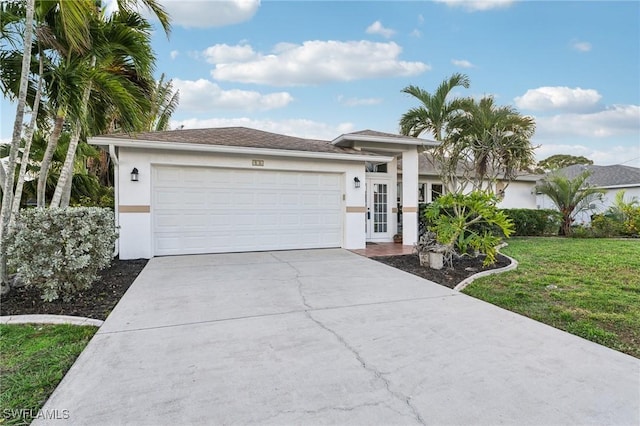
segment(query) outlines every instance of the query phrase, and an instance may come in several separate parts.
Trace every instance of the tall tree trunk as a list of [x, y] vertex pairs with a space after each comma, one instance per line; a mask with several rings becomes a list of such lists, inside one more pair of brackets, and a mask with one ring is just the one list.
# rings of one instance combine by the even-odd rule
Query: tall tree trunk
[[[50, 205], [50, 207], [55, 208], [60, 207], [62, 196], [68, 180], [72, 179], [75, 162], [75, 155], [81, 134], [82, 126], [86, 116], [92, 85], [90, 80], [85, 87], [83, 92], [81, 109], [79, 118], [75, 120], [75, 127], [70, 141], [65, 159]], [[96, 57], [94, 56], [91, 61], [91, 68], [95, 67], [96, 61]]]
[[59, 110], [56, 116], [53, 129], [49, 139], [41, 165], [37, 187], [37, 206], [43, 209], [46, 205], [46, 185], [48, 177], [48, 174], [57, 145], [60, 138], [65, 120], [65, 115], [63, 111]]
[[11, 211], [13, 199], [13, 189], [15, 174], [16, 162], [21, 140], [22, 130], [30, 69], [31, 56], [33, 32], [33, 25], [35, 4], [35, 0], [26, 0], [26, 14], [23, 45], [24, 47], [23, 58], [21, 66], [21, 76], [16, 113], [11, 144], [4, 185], [2, 205], [0, 213], [0, 293], [5, 293], [8, 289], [8, 282], [7, 259], [6, 245], [3, 241], [9, 230], [9, 224], [11, 217]]
[[4, 187], [6, 180], [6, 172], [2, 163], [0, 163], [0, 193], [4, 191]]
[[77, 119], [71, 136], [65, 160], [59, 176], [55, 190], [50, 203], [50, 208], [57, 208], [61, 207], [61, 201], [64, 190], [68, 180], [70, 180], [73, 175], [76, 150], [79, 142], [81, 130], [81, 121]]
[[69, 207], [72, 188], [73, 182], [73, 172], [72, 174], [67, 181], [63, 190], [60, 206], [61, 208], [65, 208]]
[[15, 219], [20, 209], [21, 200], [27, 168], [29, 160], [31, 146], [36, 123], [42, 91], [43, 82], [42, 78], [43, 72], [43, 57], [40, 51], [39, 64], [39, 78], [38, 85], [34, 101], [30, 123], [25, 135], [25, 146], [21, 158], [21, 165], [18, 180], [16, 186], [12, 209], [11, 220], [10, 218], [9, 229], [12, 229], [15, 223]]

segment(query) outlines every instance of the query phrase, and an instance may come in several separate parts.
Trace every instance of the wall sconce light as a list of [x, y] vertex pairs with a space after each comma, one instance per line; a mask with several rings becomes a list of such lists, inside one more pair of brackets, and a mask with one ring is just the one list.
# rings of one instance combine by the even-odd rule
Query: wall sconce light
[[354, 180], [354, 184], [355, 188], [360, 188], [360, 181], [358, 177], [355, 177]]
[[131, 181], [133, 182], [137, 182], [139, 179], [139, 172], [137, 168], [133, 168], [133, 169], [131, 172]]

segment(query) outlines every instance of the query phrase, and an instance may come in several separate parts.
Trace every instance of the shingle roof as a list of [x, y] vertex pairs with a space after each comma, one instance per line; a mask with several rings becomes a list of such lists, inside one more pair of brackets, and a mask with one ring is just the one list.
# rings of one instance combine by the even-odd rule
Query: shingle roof
[[591, 171], [591, 175], [587, 180], [587, 184], [597, 187], [602, 187], [626, 185], [640, 185], [640, 168], [621, 165], [597, 166], [599, 165], [573, 165], [558, 170], [557, 173], [561, 173], [571, 179], [575, 178], [585, 170]]
[[[436, 166], [434, 158], [430, 155], [423, 154], [419, 156], [419, 174], [426, 176], [440, 176], [440, 170]], [[529, 173], [525, 171], [521, 171], [516, 179], [519, 181], [527, 181], [536, 182], [543, 176]], [[462, 176], [466, 173], [462, 164], [457, 164], [456, 171], [456, 176]], [[398, 158], [398, 170], [402, 171], [402, 159]]]
[[368, 153], [349, 148], [335, 146], [328, 141], [295, 137], [242, 127], [228, 127], [225, 128], [189, 129], [154, 132], [146, 132], [126, 134], [115, 134], [105, 135], [101, 137], [120, 139], [195, 144], [274, 149], [330, 153], [368, 155]]

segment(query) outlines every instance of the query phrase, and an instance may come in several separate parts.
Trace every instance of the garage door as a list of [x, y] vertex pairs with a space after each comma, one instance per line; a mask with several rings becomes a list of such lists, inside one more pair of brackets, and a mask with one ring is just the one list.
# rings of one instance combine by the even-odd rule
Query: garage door
[[340, 247], [342, 242], [342, 176], [336, 173], [317, 173], [190, 167], [156, 166], [153, 170], [152, 191], [153, 239], [154, 255], [167, 255], [314, 248]]

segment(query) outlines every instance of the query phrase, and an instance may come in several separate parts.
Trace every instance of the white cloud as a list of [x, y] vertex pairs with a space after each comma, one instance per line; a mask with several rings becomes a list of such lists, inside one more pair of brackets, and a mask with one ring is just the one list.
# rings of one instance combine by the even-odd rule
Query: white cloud
[[471, 62], [467, 60], [462, 60], [454, 59], [451, 61], [453, 65], [463, 68], [471, 68], [475, 67]]
[[201, 54], [206, 58], [207, 62], [214, 64], [220, 63], [237, 62], [245, 62], [251, 60], [257, 56], [256, 52], [248, 45], [240, 45], [230, 46], [226, 44], [216, 44], [205, 49]]
[[370, 25], [366, 30], [367, 35], [368, 34], [376, 34], [380, 35], [385, 38], [389, 38], [395, 34], [395, 31], [391, 29], [385, 28], [380, 21], [376, 21]]
[[571, 46], [574, 50], [576, 50], [580, 52], [589, 52], [592, 48], [592, 47], [591, 43], [583, 41], [572, 41]]
[[423, 24], [425, 20], [423, 15], [421, 14], [419, 14], [418, 17], [418, 21], [421, 26]]
[[191, 28], [196, 28], [219, 27], [240, 23], [251, 19], [257, 11], [260, 5], [260, 0], [227, 0], [223, 1], [215, 0], [161, 0], [162, 4], [171, 18], [173, 25]]
[[592, 110], [598, 103], [602, 97], [595, 89], [589, 89], [562, 87], [540, 87], [535, 89], [530, 89], [522, 96], [514, 98], [515, 103], [519, 108], [533, 110], [554, 110], [575, 111], [573, 112]]
[[252, 128], [292, 136], [312, 139], [331, 140], [342, 134], [355, 131], [352, 123], [346, 122], [335, 125], [304, 119], [292, 119], [276, 121], [274, 120], [257, 120], [245, 117], [240, 118], [220, 118], [175, 120], [171, 122], [171, 128], [176, 129], [183, 125], [186, 129], [199, 128], [234, 127], [239, 126]]
[[[236, 24], [249, 20], [254, 16], [260, 5], [260, 0], [160, 0], [159, 3], [163, 6], [170, 17], [172, 25], [190, 28], [196, 27], [197, 28], [218, 27]], [[110, 14], [117, 10], [117, 0], [104, 0], [104, 9], [106, 14]], [[150, 17], [151, 15], [147, 8], [141, 7], [141, 12]]]
[[414, 29], [410, 34], [412, 37], [419, 38], [422, 36], [422, 32], [419, 30], [418, 29]]
[[403, 49], [395, 42], [377, 43], [366, 41], [316, 41], [305, 41], [302, 45], [289, 43], [277, 45], [274, 53], [266, 55], [260, 54], [254, 59], [247, 62], [218, 63], [210, 75], [219, 80], [282, 86], [317, 84], [332, 81], [351, 81], [359, 79], [417, 75], [430, 69], [430, 65], [420, 62], [408, 62], [397, 59]]
[[459, 7], [463, 8], [468, 11], [472, 12], [477, 11], [483, 11], [500, 8], [506, 8], [511, 6], [516, 0], [434, 0], [437, 2], [444, 3], [451, 7]]
[[173, 83], [175, 88], [180, 91], [180, 102], [179, 106], [180, 110], [199, 111], [210, 111], [216, 109], [221, 109], [230, 110], [230, 109], [251, 111], [256, 110], [268, 110], [286, 107], [294, 98], [288, 92], [279, 92], [267, 94], [262, 94], [258, 92], [234, 89], [232, 90], [223, 90], [216, 84], [204, 79], [200, 79], [196, 81], [184, 80], [174, 78]]
[[173, 50], [170, 52], [170, 56], [172, 60], [176, 59], [178, 57], [180, 52], [177, 50]]
[[338, 97], [338, 102], [343, 105], [350, 107], [361, 106], [366, 106], [377, 105], [383, 102], [381, 98], [346, 98], [340, 94]]
[[536, 137], [548, 140], [557, 140], [561, 138], [574, 136], [586, 138], [604, 139], [616, 136], [636, 136], [636, 141], [640, 140], [640, 105], [614, 105], [603, 110], [591, 113], [580, 114], [574, 113], [560, 114], [549, 117], [536, 117]]

